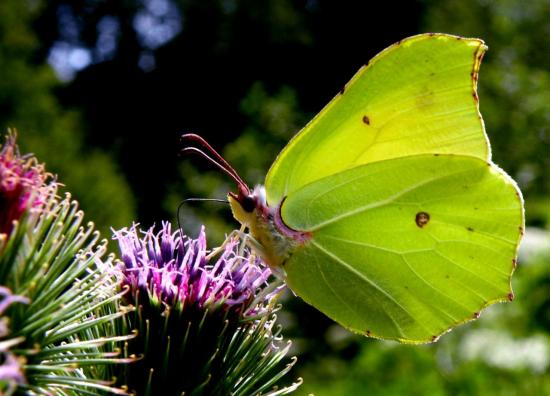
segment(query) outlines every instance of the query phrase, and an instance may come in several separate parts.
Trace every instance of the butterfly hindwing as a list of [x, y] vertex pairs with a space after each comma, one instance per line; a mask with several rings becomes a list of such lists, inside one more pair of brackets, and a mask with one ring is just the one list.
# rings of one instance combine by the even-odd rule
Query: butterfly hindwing
[[311, 239], [295, 251], [285, 266], [288, 284], [299, 296], [350, 330], [372, 336], [409, 342], [428, 342], [459, 323], [473, 319], [485, 305], [511, 298], [510, 280], [514, 267], [517, 247], [523, 228], [522, 199], [515, 183], [495, 166], [479, 158], [456, 155], [419, 155], [366, 164], [314, 182], [289, 195], [282, 206], [282, 218], [290, 228], [311, 232]]

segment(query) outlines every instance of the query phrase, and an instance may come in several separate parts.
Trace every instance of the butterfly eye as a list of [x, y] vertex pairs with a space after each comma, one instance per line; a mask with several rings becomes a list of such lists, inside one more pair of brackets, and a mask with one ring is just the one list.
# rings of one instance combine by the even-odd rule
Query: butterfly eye
[[247, 195], [242, 198], [240, 203], [244, 211], [250, 213], [255, 209], [256, 205], [256, 203], [254, 197], [250, 195]]

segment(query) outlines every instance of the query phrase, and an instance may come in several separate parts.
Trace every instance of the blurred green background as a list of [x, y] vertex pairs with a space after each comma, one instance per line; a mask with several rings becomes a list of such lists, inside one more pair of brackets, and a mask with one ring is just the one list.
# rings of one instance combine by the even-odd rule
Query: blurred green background
[[[180, 135], [187, 131], [201, 134], [220, 150], [250, 184], [261, 183], [268, 167], [289, 138], [322, 108], [363, 63], [388, 45], [407, 36], [431, 30], [483, 38], [489, 46], [480, 74], [480, 103], [496, 162], [517, 180], [525, 196], [528, 226], [514, 282], [516, 301], [487, 309], [477, 321], [454, 330], [432, 346], [407, 346], [353, 336], [290, 294], [279, 317], [300, 359], [293, 376], [302, 376], [305, 382], [298, 395], [550, 395], [549, 359], [550, 299], [550, 172], [550, 6], [550, 0], [452, 0], [443, 2], [433, 0], [368, 2], [315, 0], [221, 0], [215, 1], [193, 0], [1, 0], [0, 5], [0, 128], [17, 127], [22, 150], [36, 153], [80, 201], [87, 214], [108, 238], [110, 227], [119, 228], [137, 221], [146, 226], [165, 219], [176, 220], [176, 208], [182, 199], [190, 197], [224, 197], [233, 183], [199, 159], [178, 157]], [[183, 208], [184, 230], [191, 232], [205, 222], [214, 245], [234, 226], [225, 205], [205, 204]]]

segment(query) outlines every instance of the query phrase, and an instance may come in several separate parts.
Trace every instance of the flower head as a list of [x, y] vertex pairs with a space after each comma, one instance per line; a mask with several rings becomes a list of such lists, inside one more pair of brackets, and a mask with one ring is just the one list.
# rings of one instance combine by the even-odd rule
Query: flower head
[[[161, 231], [155, 234], [153, 227], [140, 235], [138, 227], [126, 228], [114, 233], [121, 249], [123, 283], [129, 286], [133, 297], [146, 295], [152, 302], [159, 302], [167, 306], [184, 308], [191, 306], [198, 309], [222, 310], [245, 316], [255, 315], [266, 309], [265, 304], [271, 295], [266, 296], [254, 306], [250, 305], [266, 282], [271, 273], [269, 269], [262, 261], [247, 250], [239, 251], [239, 240], [229, 239], [221, 249], [216, 260], [210, 260], [207, 254], [205, 233], [203, 227], [197, 239], [191, 239], [177, 231], [172, 233], [170, 223], [164, 222]], [[144, 304], [141, 298], [137, 303]]]
[[158, 233], [152, 228], [141, 232], [137, 225], [114, 232], [120, 247], [122, 263], [115, 269], [122, 288], [128, 288], [127, 296], [130, 303], [136, 306], [136, 312], [128, 317], [128, 328], [137, 329], [138, 336], [128, 344], [128, 353], [141, 357], [139, 362], [129, 365], [123, 375], [130, 390], [140, 394], [154, 394], [156, 389], [162, 389], [164, 395], [199, 394], [225, 395], [274, 394], [287, 394], [297, 388], [299, 382], [272, 392], [272, 388], [295, 362], [283, 363], [291, 343], [283, 344], [278, 330], [273, 330], [276, 318], [274, 301], [282, 288], [281, 282], [269, 283], [270, 269], [237, 238], [230, 238], [219, 248], [207, 253], [204, 227], [196, 240], [185, 236], [180, 231], [172, 232], [170, 223], [164, 223]]
[[13, 221], [18, 220], [22, 215], [26, 209], [40, 207], [45, 201], [49, 189], [46, 181], [49, 176], [44, 170], [43, 165], [37, 163], [35, 157], [28, 155], [20, 156], [16, 143], [16, 138], [14, 134], [9, 134], [0, 152], [0, 233], [8, 234], [11, 230], [13, 226]]
[[21, 303], [28, 304], [29, 300], [24, 297], [12, 294], [8, 287], [0, 286], [0, 339], [3, 339], [0, 343], [0, 394], [9, 394], [16, 388], [17, 384], [21, 384], [26, 382], [21, 365], [22, 365], [22, 360], [14, 355], [9, 350], [11, 347], [24, 341], [22, 337], [10, 338], [9, 319], [4, 314], [8, 307], [14, 303]]

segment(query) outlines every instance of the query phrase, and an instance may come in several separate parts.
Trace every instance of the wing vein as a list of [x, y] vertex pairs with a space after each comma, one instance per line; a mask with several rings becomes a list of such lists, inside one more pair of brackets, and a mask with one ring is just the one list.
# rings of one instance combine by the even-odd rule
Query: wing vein
[[[397, 193], [385, 199], [373, 202], [350, 211], [342, 213], [307, 229], [307, 231], [314, 232], [326, 226], [346, 218], [363, 212], [372, 209], [384, 206], [393, 202], [410, 192], [443, 178], [450, 177], [463, 173], [471, 172], [471, 169], [466, 169], [457, 172], [449, 173], [439, 177], [433, 177], [414, 184], [407, 188], [402, 189]], [[311, 204], [318, 198], [327, 194], [336, 189], [348, 184], [355, 183], [360, 179], [367, 176], [362, 175], [353, 179], [340, 184], [331, 189], [323, 191], [323, 192], [310, 200], [309, 204]], [[373, 176], [369, 174], [368, 177]]]
[[[488, 281], [476, 273], [461, 265], [452, 259], [446, 256], [437, 250], [433, 251], [445, 260], [453, 264], [464, 271], [469, 273], [483, 282], [495, 289], [498, 290], [500, 289], [499, 286], [493, 283]], [[487, 301], [487, 298], [479, 294], [474, 290], [464, 285], [466, 287], [473, 293], [475, 294], [484, 301]]]
[[[358, 271], [342, 259], [331, 252], [327, 250], [319, 244], [316, 241], [312, 240], [312, 244], [318, 248], [322, 252], [336, 261], [342, 265], [346, 269], [356, 275], [366, 283], [379, 292], [391, 302], [403, 311], [412, 321], [416, 322], [429, 333], [429, 330], [421, 323], [416, 321], [413, 315], [384, 289], [375, 282], [370, 279], [364, 274]], [[395, 325], [400, 335], [404, 338], [406, 338], [401, 328], [393, 316], [388, 313], [389, 312], [384, 311], [386, 314]]]
[[[467, 307], [458, 301], [453, 298], [451, 298], [439, 289], [434, 286], [418, 273], [408, 261], [405, 256], [401, 255], [400, 256], [405, 263], [414, 275], [424, 283], [438, 294], [452, 301], [457, 305], [468, 311], [471, 311]], [[431, 309], [435, 309], [457, 323], [458, 319], [446, 311], [438, 307], [432, 302], [422, 300], [422, 304], [426, 307], [429, 312]]]
[[[389, 249], [384, 248], [379, 246], [351, 240], [330, 236], [324, 236], [327, 238], [339, 241], [345, 243], [353, 244], [382, 251], [387, 253], [394, 254], [400, 257], [409, 268], [415, 276], [417, 276], [421, 281], [440, 294], [446, 297], [448, 297], [441, 291], [434, 286], [419, 274], [411, 265], [406, 258], [407, 254], [415, 253], [425, 251], [433, 251], [437, 252], [436, 248], [425, 249], [414, 251], [399, 252]], [[472, 310], [462, 304], [458, 300], [450, 299], [455, 303], [468, 311]], [[454, 320], [457, 320], [449, 314], [444, 311], [439, 310], [443, 312]], [[483, 247], [483, 245], [472, 243], [474, 245]], [[497, 271], [503, 275], [505, 275], [508, 273]], [[454, 261], [453, 264], [458, 265]], [[460, 241], [463, 242], [469, 242], [467, 241]], [[441, 254], [438, 255], [442, 256]]]

